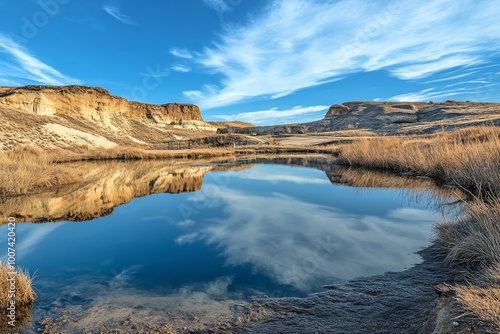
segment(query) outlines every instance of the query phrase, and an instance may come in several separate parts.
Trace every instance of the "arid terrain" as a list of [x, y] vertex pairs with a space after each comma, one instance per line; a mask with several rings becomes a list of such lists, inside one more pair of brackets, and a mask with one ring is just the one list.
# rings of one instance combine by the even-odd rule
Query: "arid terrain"
[[279, 136], [273, 140], [274, 144], [297, 146], [324, 145], [363, 136], [419, 134], [427, 134], [469, 126], [500, 123], [500, 104], [450, 101], [437, 103], [347, 102], [341, 105], [333, 105], [322, 120], [306, 123], [256, 127], [244, 122], [205, 122], [197, 105], [175, 104], [153, 105], [129, 101], [123, 98], [111, 95], [105, 89], [81, 86], [27, 86], [23, 87], [0, 87], [0, 148], [5, 150], [22, 144], [47, 149], [83, 146], [90, 148], [138, 147], [146, 149], [163, 149], [168, 141], [184, 141], [216, 136], [216, 133], [243, 135], [222, 141], [222, 143], [252, 141], [262, 144], [268, 143], [266, 136]]
[[[135, 102], [111, 95], [105, 89], [80, 86], [28, 86], [24, 87], [0, 87], [0, 214], [4, 218], [14, 214], [20, 221], [37, 222], [90, 219], [111, 213], [115, 207], [138, 197], [163, 192], [187, 192], [200, 190], [205, 172], [246, 167], [233, 164], [237, 157], [264, 158], [277, 162], [288, 159], [287, 164], [315, 165], [283, 154], [323, 154], [330, 163], [314, 167], [325, 171], [331, 182], [367, 187], [383, 187], [402, 186], [410, 188], [450, 189], [465, 203], [464, 211], [457, 220], [438, 224], [433, 246], [422, 252], [423, 263], [403, 272], [357, 279], [329, 287], [327, 291], [304, 298], [265, 298], [237, 306], [224, 322], [186, 329], [179, 332], [208, 333], [444, 333], [492, 333], [500, 331], [500, 246], [499, 210], [500, 158], [500, 104], [451, 101], [439, 103], [348, 102], [330, 107], [323, 119], [306, 123], [258, 127], [242, 122], [206, 122], [197, 106], [185, 104], [152, 105]], [[103, 333], [131, 331], [127, 324], [134, 323], [134, 332], [177, 332], [172, 326], [152, 326], [135, 319], [118, 322], [104, 322], [95, 330]], [[57, 333], [69, 319], [45, 319], [45, 333]], [[355, 168], [340, 172], [334, 164], [369, 169], [369, 173], [356, 174]], [[142, 160], [124, 164], [119, 160]], [[396, 175], [380, 174], [382, 170]]]

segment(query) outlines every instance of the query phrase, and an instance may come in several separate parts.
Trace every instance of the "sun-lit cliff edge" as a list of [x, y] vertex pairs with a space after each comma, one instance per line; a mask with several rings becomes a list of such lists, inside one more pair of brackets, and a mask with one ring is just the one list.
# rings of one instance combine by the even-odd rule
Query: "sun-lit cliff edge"
[[23, 87], [0, 87], [0, 148], [5, 149], [24, 143], [43, 148], [66, 147], [77, 145], [106, 148], [129, 145], [143, 145], [171, 140], [203, 137], [214, 133], [217, 129], [203, 120], [198, 105], [173, 103], [158, 105], [129, 101], [124, 98], [112, 95], [104, 88], [81, 86], [25, 86]]

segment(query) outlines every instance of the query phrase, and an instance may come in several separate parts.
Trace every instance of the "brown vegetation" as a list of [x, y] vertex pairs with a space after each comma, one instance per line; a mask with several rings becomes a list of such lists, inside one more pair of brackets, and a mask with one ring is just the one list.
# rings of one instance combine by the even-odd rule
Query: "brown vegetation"
[[475, 127], [448, 132], [444, 132], [425, 137], [378, 137], [370, 139], [362, 139], [344, 147], [340, 157], [342, 161], [352, 165], [393, 170], [427, 176], [440, 179], [447, 182], [451, 182], [478, 195], [500, 195], [500, 128], [494, 127]]
[[16, 275], [9, 274], [13, 271], [7, 263], [0, 262], [0, 290], [2, 293], [0, 296], [0, 307], [3, 309], [8, 307], [10, 300], [11, 300], [6, 292], [9, 291], [10, 284], [11, 283], [7, 280], [13, 276], [15, 277], [15, 298], [14, 300], [17, 306], [32, 304], [36, 298], [36, 294], [33, 290], [31, 284], [32, 281], [30, 275], [16, 267]]
[[29, 146], [17, 147], [10, 150], [5, 153], [0, 152], [0, 192], [2, 195], [23, 194], [27, 193], [39, 188], [47, 188], [69, 183], [76, 181], [78, 178], [77, 172], [68, 169], [64, 166], [60, 165], [55, 165], [51, 156], [43, 150], [34, 148]]
[[[9, 265], [0, 261], [0, 314], [1, 318], [0, 323], [0, 332], [16, 329], [18, 329], [23, 325], [31, 321], [31, 308], [36, 298], [36, 294], [33, 290], [32, 285], [32, 280], [28, 273], [16, 267], [17, 272], [13, 275]], [[15, 302], [15, 326], [13, 327], [8, 324], [9, 319], [7, 316], [9, 311], [7, 309], [10, 304], [11, 300]], [[13, 276], [15, 279], [15, 297], [11, 299], [9, 292], [11, 289], [11, 282], [7, 279], [11, 279]]]
[[448, 261], [465, 269], [470, 275], [470, 283], [451, 287], [457, 301], [466, 314], [475, 316], [498, 331], [500, 330], [500, 198], [490, 198], [488, 202], [476, 200], [468, 205], [462, 218], [455, 222], [443, 222], [438, 225], [438, 233], [436, 242], [444, 251], [444, 255]]
[[255, 125], [251, 123], [240, 121], [228, 121], [224, 122], [214, 121], [209, 121], [208, 123], [213, 126], [217, 128], [237, 127], [242, 127], [240, 128], [249, 127], [254, 127]]

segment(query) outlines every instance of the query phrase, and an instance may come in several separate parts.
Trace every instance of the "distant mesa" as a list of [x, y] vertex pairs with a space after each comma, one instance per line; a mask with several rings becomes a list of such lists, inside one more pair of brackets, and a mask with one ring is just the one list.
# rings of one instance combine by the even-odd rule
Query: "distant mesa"
[[398, 134], [430, 133], [458, 127], [486, 124], [500, 124], [500, 105], [493, 103], [462, 102], [449, 100], [443, 103], [425, 102], [376, 102], [356, 101], [332, 105], [322, 119], [306, 123], [260, 126], [239, 122], [205, 122], [197, 105], [183, 103], [151, 104], [129, 101], [124, 98], [112, 95], [104, 88], [74, 85], [70, 86], [38, 86], [32, 85], [21, 87], [0, 87], [0, 150], [6, 150], [18, 145], [31, 145], [45, 149], [84, 146], [91, 148], [108, 148], [130, 146], [154, 149], [165, 147], [175, 142], [215, 137], [214, 133], [258, 136], [263, 135], [284, 135], [318, 133], [351, 130], [362, 130], [375, 133]]
[[360, 129], [374, 132], [391, 134], [400, 133], [410, 134], [415, 133], [431, 133], [443, 130], [443, 127], [448, 128], [476, 125], [487, 123], [500, 124], [500, 104], [492, 103], [461, 102], [449, 100], [443, 103], [425, 102], [370, 102], [362, 101], [346, 102], [342, 104], [334, 104], [328, 110], [323, 119], [316, 121], [304, 123], [254, 127], [230, 127], [218, 130], [219, 133], [233, 133], [263, 135], [279, 135], [317, 133], [348, 130], [356, 130]]

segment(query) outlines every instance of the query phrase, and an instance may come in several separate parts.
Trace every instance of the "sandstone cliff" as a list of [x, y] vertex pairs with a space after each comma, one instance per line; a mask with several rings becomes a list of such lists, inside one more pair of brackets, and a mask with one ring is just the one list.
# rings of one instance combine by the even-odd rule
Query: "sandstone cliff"
[[204, 136], [208, 132], [214, 132], [216, 128], [203, 121], [199, 108], [195, 105], [174, 103], [159, 105], [131, 102], [121, 97], [113, 96], [103, 88], [80, 86], [27, 86], [23, 87], [0, 87], [0, 119], [4, 125], [0, 127], [0, 142], [3, 149], [31, 138], [34, 145], [44, 147], [57, 146], [62, 147], [78, 144], [99, 147], [110, 147], [118, 145], [145, 145], [172, 139], [181, 139]]
[[272, 126], [248, 127], [234, 127], [218, 130], [219, 133], [238, 133], [260, 135], [275, 135], [298, 134], [327, 132], [345, 130], [363, 129], [379, 133], [393, 134], [398, 133], [430, 133], [456, 127], [493, 123], [500, 124], [500, 103], [483, 103], [448, 101], [444, 103], [426, 103], [422, 102], [410, 103], [386, 102], [348, 102], [331, 106], [323, 119], [313, 122]]

